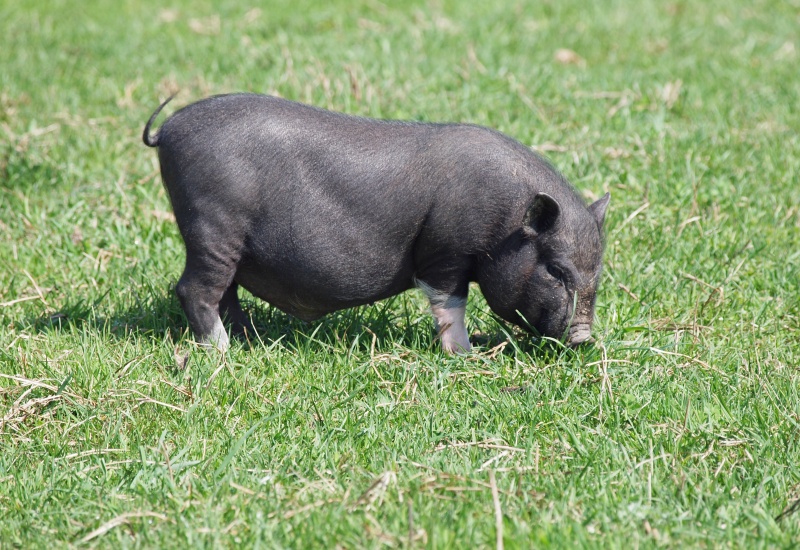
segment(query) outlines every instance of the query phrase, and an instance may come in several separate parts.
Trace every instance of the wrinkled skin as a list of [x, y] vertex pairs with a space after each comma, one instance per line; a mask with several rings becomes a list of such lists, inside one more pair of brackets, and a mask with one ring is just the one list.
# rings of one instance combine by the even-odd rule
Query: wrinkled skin
[[293, 316], [309, 321], [336, 310], [374, 302], [418, 286], [428, 296], [443, 348], [456, 353], [470, 350], [464, 315], [469, 283], [477, 280], [492, 310], [504, 319], [541, 335], [577, 344], [589, 341], [603, 250], [601, 232], [609, 195], [587, 207], [560, 174], [529, 148], [498, 132], [466, 124], [430, 124], [372, 120], [339, 114], [272, 97], [242, 94], [208, 98], [177, 111], [151, 136], [150, 128], [163, 105], [154, 113], [144, 129], [144, 143], [158, 149], [162, 176], [187, 250], [186, 267], [176, 289], [192, 330], [200, 341], [225, 349], [229, 343], [224, 318], [234, 333], [253, 331], [247, 316], [239, 306], [238, 285]]

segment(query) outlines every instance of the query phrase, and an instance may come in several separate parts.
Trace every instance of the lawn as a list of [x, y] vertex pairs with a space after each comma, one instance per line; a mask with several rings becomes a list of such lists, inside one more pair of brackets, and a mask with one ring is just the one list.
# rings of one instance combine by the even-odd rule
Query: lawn
[[[676, 0], [421, 2], [278, 0], [263, 5], [216, 1], [0, 0], [0, 548], [85, 547], [489, 548], [792, 547], [800, 541], [800, 29], [798, 0]], [[466, 320], [477, 344], [471, 355], [452, 357], [440, 352], [424, 298], [418, 291], [304, 324], [243, 293], [259, 335], [222, 355], [195, 345], [173, 290], [185, 258], [152, 150], [140, 143], [143, 124], [161, 100], [177, 92], [168, 112], [207, 95], [235, 91], [269, 93], [348, 113], [385, 118], [470, 122], [493, 127], [543, 152], [589, 201], [612, 192], [606, 223], [605, 267], [598, 297], [594, 347], [576, 350], [531, 339], [494, 318], [477, 289], [471, 293]]]

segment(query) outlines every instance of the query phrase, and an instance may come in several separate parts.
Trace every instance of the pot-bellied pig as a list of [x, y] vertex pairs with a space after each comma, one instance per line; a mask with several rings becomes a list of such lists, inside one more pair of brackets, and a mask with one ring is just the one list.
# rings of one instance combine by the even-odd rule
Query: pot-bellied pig
[[234, 334], [253, 329], [238, 300], [238, 285], [286, 313], [310, 321], [331, 312], [377, 301], [418, 286], [428, 298], [444, 349], [452, 353], [471, 350], [464, 315], [470, 281], [477, 281], [490, 308], [501, 318], [543, 336], [562, 339], [573, 345], [592, 340], [590, 333], [603, 253], [602, 227], [609, 194], [588, 206], [552, 166], [524, 145], [496, 131], [469, 124], [440, 124], [376, 120], [340, 114], [275, 97], [247, 94], [210, 97], [176, 111], [153, 135], [150, 128], [166, 102], [155, 111], [144, 128], [144, 143], [158, 149], [161, 172], [186, 249], [186, 266], [175, 290], [197, 339], [225, 350], [230, 339], [221, 319], [227, 319]]

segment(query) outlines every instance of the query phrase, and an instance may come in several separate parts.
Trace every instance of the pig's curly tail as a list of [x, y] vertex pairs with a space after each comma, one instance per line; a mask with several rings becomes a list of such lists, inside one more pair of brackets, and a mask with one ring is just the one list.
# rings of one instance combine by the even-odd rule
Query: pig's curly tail
[[146, 124], [143, 133], [143, 140], [144, 144], [150, 147], [157, 147], [159, 142], [159, 131], [152, 135], [150, 133], [150, 128], [162, 110], [175, 96], [173, 95], [164, 101], [153, 113]]

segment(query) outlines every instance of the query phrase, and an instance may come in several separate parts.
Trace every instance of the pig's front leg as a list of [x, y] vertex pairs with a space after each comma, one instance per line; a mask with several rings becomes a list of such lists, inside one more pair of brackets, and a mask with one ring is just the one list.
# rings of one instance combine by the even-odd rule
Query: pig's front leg
[[466, 299], [461, 299], [461, 305], [453, 305], [449, 307], [439, 306], [431, 304], [431, 309], [436, 322], [437, 330], [444, 350], [450, 353], [465, 353], [471, 350], [469, 339], [465, 324]]
[[460, 354], [469, 352], [471, 348], [465, 322], [467, 296], [458, 296], [438, 291], [423, 281], [417, 279], [416, 283], [429, 300], [438, 333], [443, 349], [449, 353], [456, 353]]

